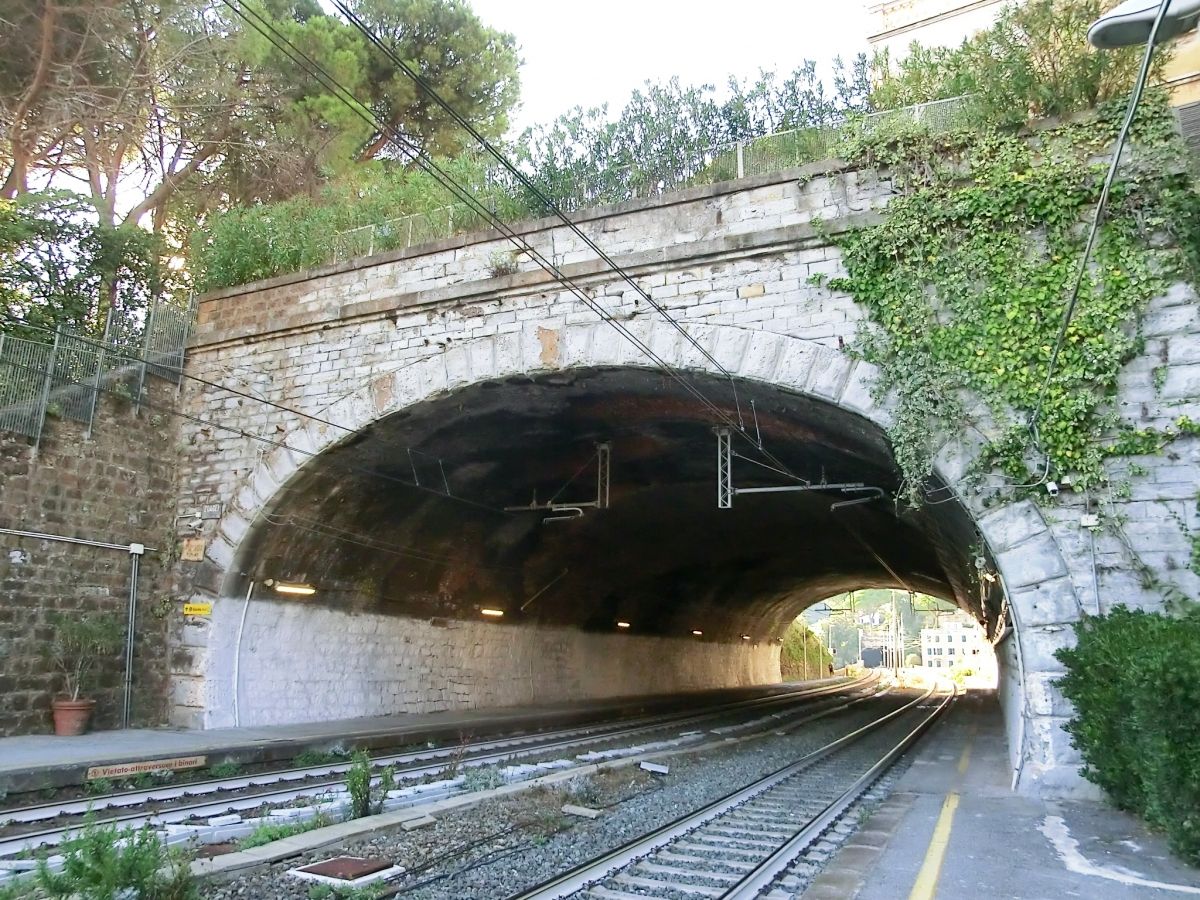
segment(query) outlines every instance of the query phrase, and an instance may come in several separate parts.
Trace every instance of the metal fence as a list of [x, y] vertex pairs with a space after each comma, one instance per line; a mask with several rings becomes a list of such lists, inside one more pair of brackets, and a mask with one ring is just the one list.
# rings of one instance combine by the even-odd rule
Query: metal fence
[[152, 303], [142, 321], [119, 324], [110, 311], [101, 340], [60, 326], [50, 343], [0, 333], [0, 430], [24, 435], [39, 443], [47, 415], [55, 415], [85, 423], [90, 434], [101, 394], [114, 392], [127, 397], [136, 406], [141, 402], [147, 374], [179, 384], [188, 334], [196, 311], [192, 301], [184, 305], [162, 300]]
[[[835, 125], [793, 129], [735, 142], [678, 148], [672, 157], [633, 162], [599, 170], [581, 160], [576, 171], [559, 172], [559, 186], [543, 185], [545, 191], [561, 209], [568, 211], [658, 196], [688, 187], [744, 177], [770, 174], [835, 156], [849, 129], [858, 128], [865, 132], [907, 126], [920, 126], [937, 133], [970, 125], [972, 109], [969, 95], [870, 114]], [[367, 225], [333, 235], [328, 262], [336, 262], [445, 239], [481, 226], [484, 217], [464, 204], [454, 205]], [[510, 180], [505, 188], [515, 196], [523, 190]], [[493, 181], [506, 181], [499, 173], [493, 173]]]

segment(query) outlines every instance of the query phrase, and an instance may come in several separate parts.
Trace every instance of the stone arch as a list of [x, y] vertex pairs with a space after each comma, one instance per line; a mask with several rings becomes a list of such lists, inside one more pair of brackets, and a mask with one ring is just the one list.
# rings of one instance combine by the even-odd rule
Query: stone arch
[[[649, 362], [634, 345], [605, 323], [595, 322], [553, 327], [529, 325], [524, 330], [475, 339], [397, 370], [379, 374], [318, 413], [341, 428], [306, 420], [295, 424], [241, 481], [205, 552], [214, 575], [208, 582], [224, 596], [237, 580], [234, 561], [257, 516], [312, 457], [377, 421], [414, 404], [475, 384], [534, 373], [607, 366], [648, 367]], [[1075, 757], [1061, 728], [1067, 712], [1052, 683], [1059, 668], [1052, 651], [1070, 641], [1070, 624], [1079, 618], [1080, 603], [1058, 542], [1035, 503], [1025, 500], [984, 510], [973, 497], [962, 496], [962, 504], [970, 512], [1003, 580], [1017, 637], [1009, 653], [1017, 681], [1009, 685], [1006, 711], [1015, 770], [1027, 763], [1040, 774], [1056, 769], [1074, 789], [1079, 779], [1072, 776]], [[891, 421], [891, 405], [872, 396], [876, 368], [824, 344], [770, 332], [729, 326], [688, 324], [687, 332], [732, 375], [824, 400], [886, 429]], [[721, 374], [677, 329], [656, 317], [628, 320], [625, 325], [664, 362], [679, 370]], [[936, 455], [935, 473], [950, 485], [960, 479], [983, 445], [983, 439], [958, 434]]]

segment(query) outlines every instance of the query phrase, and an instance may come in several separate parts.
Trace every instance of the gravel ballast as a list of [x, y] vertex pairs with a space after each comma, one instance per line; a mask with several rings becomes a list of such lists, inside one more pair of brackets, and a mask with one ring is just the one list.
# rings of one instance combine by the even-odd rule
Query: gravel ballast
[[[294, 857], [228, 883], [203, 885], [202, 897], [220, 900], [249, 897], [264, 900], [309, 899], [310, 886], [294, 879], [286, 870], [341, 854], [387, 858], [406, 868], [407, 874], [387, 887], [399, 896], [416, 900], [497, 900], [546, 879], [688, 813], [774, 771], [876, 717], [882, 703], [893, 709], [899, 703], [895, 700], [864, 704], [807, 725], [794, 735], [777, 735], [699, 752], [684, 753], [661, 759], [671, 770], [663, 777], [628, 766], [577, 779], [552, 789], [538, 788], [482, 803], [438, 818], [425, 828], [371, 834], [336, 849]], [[563, 814], [564, 803], [603, 810], [594, 821]], [[810, 861], [815, 872], [822, 858]]]

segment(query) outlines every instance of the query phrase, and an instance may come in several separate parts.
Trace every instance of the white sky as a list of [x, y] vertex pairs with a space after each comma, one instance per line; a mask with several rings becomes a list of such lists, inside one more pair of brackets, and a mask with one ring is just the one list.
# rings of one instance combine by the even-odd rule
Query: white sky
[[763, 69], [789, 73], [806, 59], [815, 59], [827, 80], [832, 59], [839, 55], [848, 60], [867, 49], [867, 16], [863, 0], [724, 0], [718, 3], [707, 0], [602, 0], [598, 3], [561, 0], [470, 0], [470, 5], [487, 25], [515, 34], [522, 58], [521, 108], [514, 114], [514, 130], [549, 121], [578, 104], [586, 108], [608, 102], [611, 113], [621, 109], [631, 92], [646, 81], [665, 81], [676, 74], [683, 85], [709, 83], [721, 87], [728, 76], [749, 77]]

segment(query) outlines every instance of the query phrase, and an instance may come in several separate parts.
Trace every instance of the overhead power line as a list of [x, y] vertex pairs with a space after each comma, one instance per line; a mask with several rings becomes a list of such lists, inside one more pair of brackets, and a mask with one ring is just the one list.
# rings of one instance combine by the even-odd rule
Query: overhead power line
[[332, 0], [333, 5], [360, 33], [436, 103], [494, 159], [606, 264], [614, 272], [654, 309], [700, 353], [729, 380], [738, 414], [739, 428], [744, 429], [734, 376], [644, 289], [569, 217], [536, 183], [480, 132], [444, 98], [428, 80], [410, 66], [385, 42], [342, 0]]
[[1170, 5], [1171, 0], [1161, 0], [1157, 14], [1152, 26], [1139, 72], [1131, 93], [1125, 116], [1101, 191], [1082, 256], [1049, 361], [1046, 377], [1040, 390], [1028, 426], [1035, 436], [1035, 443], [1040, 443], [1036, 436], [1036, 428], [1066, 336], [1078, 302], [1083, 280], [1087, 273], [1089, 261], [1098, 237], [1104, 214], [1133, 121], [1147, 82], [1155, 45], [1160, 28]]
[[[760, 453], [780, 468], [787, 471], [787, 466], [771, 452], [759, 447], [739, 423], [734, 422], [723, 409], [681, 375], [680, 371], [663, 359], [646, 343], [596, 301], [574, 280], [538, 251], [443, 169], [421, 148], [396, 128], [371, 111], [318, 63], [288, 40], [270, 21], [253, 9], [235, 0], [221, 0], [224, 4], [273, 45], [290, 58], [372, 128], [387, 136], [416, 163], [457, 199], [465, 204], [583, 303], [694, 397], [722, 422], [729, 426]], [[729, 373], [721, 366], [720, 371]]]
[[[142, 356], [130, 353], [103, 342], [81, 335], [73, 335], [75, 339], [103, 350], [108, 358], [115, 358], [128, 363], [152, 366], [168, 370], [183, 378], [242, 399], [250, 400], [309, 421], [339, 430], [349, 435], [357, 433], [356, 429], [310, 413], [186, 372], [183, 367], [153, 361]], [[448, 489], [444, 492], [425, 487], [416, 478], [411, 482], [401, 480], [404, 484], [456, 501], [473, 506], [482, 506], [468, 499], [450, 494]], [[8, 314], [0, 314], [0, 321], [43, 332], [52, 335], [56, 333], [54, 329], [25, 322]], [[383, 442], [392, 447], [406, 452], [430, 456], [422, 451], [393, 442]], [[503, 511], [496, 508], [484, 506], [495, 511]], [[95, 388], [94, 384], [88, 383], [88, 388]]]
[[[276, 448], [286, 450], [313, 459], [321, 457], [325, 451], [309, 451], [286, 443], [249, 432], [243, 429], [190, 414], [171, 406], [156, 403], [142, 399], [140, 405], [169, 414], [205, 427], [237, 435]], [[502, 509], [426, 487], [411, 481], [366, 467], [330, 459], [326, 464], [343, 470], [381, 479], [458, 503], [506, 516], [511, 514]], [[126, 394], [96, 384], [95, 380], [82, 381], [63, 377], [61, 382], [127, 400]], [[45, 368], [10, 361], [5, 363], [9, 368], [26, 371], [45, 377]]]

